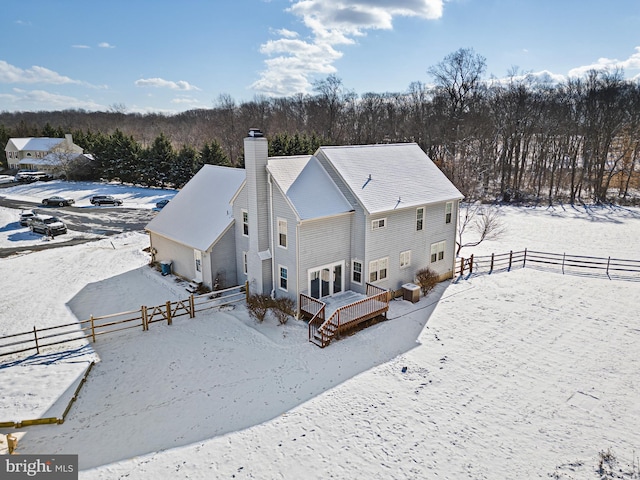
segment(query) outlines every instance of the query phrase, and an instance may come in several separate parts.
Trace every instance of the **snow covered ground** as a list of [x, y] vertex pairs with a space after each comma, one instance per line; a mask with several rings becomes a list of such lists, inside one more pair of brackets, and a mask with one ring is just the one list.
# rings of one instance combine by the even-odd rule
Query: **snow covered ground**
[[[153, 324], [148, 332], [133, 330], [100, 338], [97, 343], [14, 361], [0, 360], [0, 422], [60, 415], [89, 361], [97, 361], [64, 424], [0, 431], [19, 435], [18, 453], [79, 453], [81, 479], [214, 478], [365, 478], [369, 479], [444, 478], [600, 478], [596, 471], [600, 452], [609, 449], [617, 456], [621, 478], [632, 478], [640, 450], [640, 325], [637, 312], [640, 282], [622, 282], [522, 269], [453, 283], [446, 282], [417, 304], [393, 300], [388, 320], [321, 349], [307, 342], [306, 324], [293, 320], [281, 327], [272, 318], [259, 325], [249, 318], [243, 306], [176, 319], [172, 326]], [[144, 233], [129, 233], [91, 243], [0, 259], [0, 334], [61, 323], [186, 297], [181, 285], [149, 268]], [[507, 230], [501, 239], [483, 243], [471, 251], [482, 254], [526, 248], [561, 253], [640, 259], [640, 210], [616, 208], [504, 208], [500, 212]], [[0, 213], [0, 231], [12, 213]]]

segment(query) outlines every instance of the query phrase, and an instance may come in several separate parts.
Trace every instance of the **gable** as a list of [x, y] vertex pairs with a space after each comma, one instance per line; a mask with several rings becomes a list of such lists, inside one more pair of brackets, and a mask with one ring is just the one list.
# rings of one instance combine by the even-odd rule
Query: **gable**
[[284, 194], [300, 220], [306, 220], [336, 215], [352, 211], [353, 207], [347, 200], [316, 158], [308, 155], [304, 156], [269, 158], [267, 168], [273, 179]]
[[205, 251], [209, 249], [229, 227], [233, 221], [232, 209], [229, 202], [245, 179], [245, 170], [228, 167], [209, 165], [204, 165], [196, 174], [160, 212], [146, 225], [146, 230], [161, 235], [174, 241], [198, 250]]
[[319, 147], [319, 154], [324, 156], [367, 212], [371, 214], [389, 211], [396, 209], [443, 202], [462, 198], [464, 197], [416, 143], [391, 144], [327, 147]]

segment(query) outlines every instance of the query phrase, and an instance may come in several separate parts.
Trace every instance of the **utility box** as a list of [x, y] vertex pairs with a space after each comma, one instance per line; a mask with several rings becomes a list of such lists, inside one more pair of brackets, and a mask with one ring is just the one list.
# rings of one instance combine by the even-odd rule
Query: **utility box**
[[419, 302], [420, 298], [420, 288], [418, 285], [411, 283], [407, 283], [402, 285], [403, 293], [403, 299], [415, 303]]
[[162, 261], [160, 262], [161, 266], [161, 272], [163, 276], [165, 276], [171, 274], [172, 261]]

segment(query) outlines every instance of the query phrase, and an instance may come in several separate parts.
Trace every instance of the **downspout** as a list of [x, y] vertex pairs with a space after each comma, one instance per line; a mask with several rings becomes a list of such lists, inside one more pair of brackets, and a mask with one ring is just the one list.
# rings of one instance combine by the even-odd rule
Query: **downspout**
[[458, 200], [454, 203], [456, 203], [456, 210], [455, 208], [456, 213], [454, 233], [453, 249], [452, 262], [452, 270], [451, 268], [452, 275], [451, 279], [455, 278], [456, 274], [457, 257], [455, 251], [456, 253], [456, 241], [458, 233], [457, 232], [459, 224], [459, 210], [460, 200]]
[[273, 188], [272, 184], [271, 175], [269, 171], [267, 171], [267, 175], [269, 188], [269, 230], [270, 240], [271, 256], [272, 278], [272, 289], [270, 295], [273, 300], [275, 298], [276, 284], [275, 252], [274, 244], [273, 225]]
[[[297, 314], [296, 318], [301, 319], [300, 300], [300, 283], [299, 278], [300, 280], [299, 257], [299, 231], [300, 223], [296, 221], [296, 250], [295, 254], [296, 260], [296, 296]], [[305, 281], [308, 281], [308, 278], [305, 278]]]

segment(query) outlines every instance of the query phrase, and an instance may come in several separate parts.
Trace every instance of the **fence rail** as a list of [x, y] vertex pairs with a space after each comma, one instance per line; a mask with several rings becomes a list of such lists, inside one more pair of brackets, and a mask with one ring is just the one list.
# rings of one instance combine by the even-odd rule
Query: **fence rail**
[[504, 271], [509, 271], [515, 268], [529, 268], [566, 274], [607, 278], [613, 280], [640, 281], [640, 260], [619, 259], [610, 257], [600, 257], [584, 256], [535, 251], [526, 249], [521, 251], [511, 251], [507, 253], [478, 256], [472, 255], [468, 258], [460, 258], [457, 274], [461, 277]]
[[92, 316], [88, 319], [73, 323], [42, 328], [34, 327], [29, 331], [0, 336], [0, 357], [35, 351], [39, 355], [43, 349], [66, 343], [87, 340], [91, 340], [94, 344], [99, 336], [131, 329], [141, 329], [148, 332], [150, 323], [165, 322], [170, 326], [176, 317], [184, 316], [195, 317], [196, 313], [245, 300], [245, 285], [195, 296], [191, 295], [186, 299], [172, 302], [168, 301], [162, 305], [151, 307], [141, 306], [140, 309], [100, 316]]

